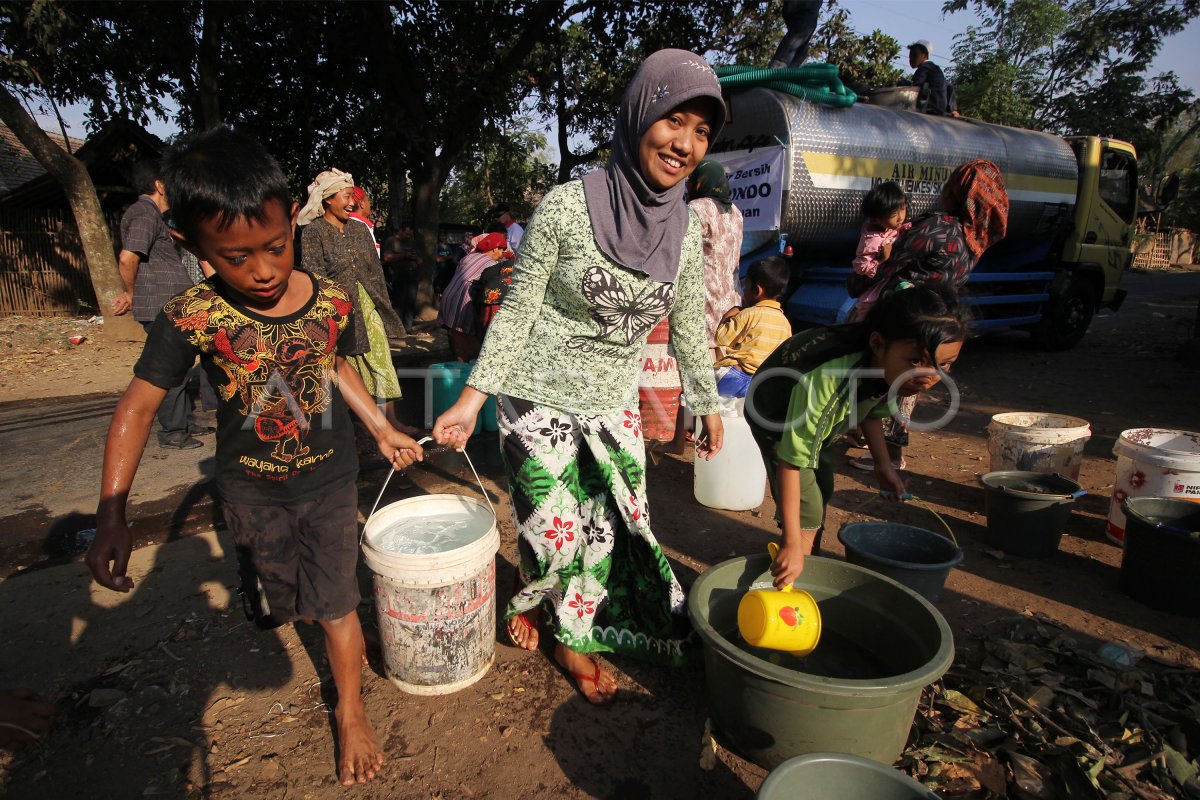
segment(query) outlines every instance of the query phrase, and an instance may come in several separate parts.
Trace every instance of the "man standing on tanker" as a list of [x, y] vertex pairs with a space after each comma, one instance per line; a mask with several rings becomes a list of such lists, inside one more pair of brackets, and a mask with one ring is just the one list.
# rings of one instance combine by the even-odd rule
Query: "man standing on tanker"
[[902, 81], [900, 85], [912, 85], [922, 90], [923, 99], [919, 101], [918, 110], [935, 115], [947, 115], [951, 110], [948, 100], [948, 91], [945, 76], [941, 68], [930, 60], [932, 52], [932, 44], [927, 40], [921, 39], [909, 45], [909, 64], [915, 70], [910, 81]]

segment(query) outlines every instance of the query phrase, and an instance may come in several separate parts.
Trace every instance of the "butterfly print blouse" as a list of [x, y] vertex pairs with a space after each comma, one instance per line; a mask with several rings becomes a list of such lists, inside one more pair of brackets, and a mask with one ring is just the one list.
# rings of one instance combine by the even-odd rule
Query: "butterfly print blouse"
[[617, 265], [602, 254], [595, 245], [581, 181], [573, 181], [553, 189], [539, 205], [524, 236], [507, 297], [491, 326], [468, 384], [487, 394], [502, 393], [578, 413], [610, 413], [637, 406], [642, 349], [653, 326], [669, 315], [672, 343], [683, 387], [696, 414], [715, 413], [719, 409], [705, 335], [703, 255], [699, 224], [693, 213], [682, 247], [680, 268], [675, 283], [661, 283]]

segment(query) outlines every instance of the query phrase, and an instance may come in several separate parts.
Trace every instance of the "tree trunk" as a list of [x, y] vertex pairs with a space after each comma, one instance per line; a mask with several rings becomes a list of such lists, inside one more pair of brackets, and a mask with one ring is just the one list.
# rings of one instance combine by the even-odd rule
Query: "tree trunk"
[[387, 229], [389, 233], [398, 231], [405, 221], [408, 203], [407, 190], [407, 161], [393, 140], [387, 148], [388, 192], [388, 218]]
[[208, 130], [216, 127], [222, 123], [219, 100], [219, 84], [221, 49], [221, 34], [223, 26], [223, 17], [220, 4], [210, 0], [202, 5], [203, 21], [197, 61], [199, 102], [200, 117], [197, 121], [203, 130]]
[[89, 173], [82, 162], [67, 153], [48, 137], [5, 86], [0, 85], [0, 118], [63, 189], [75, 219], [90, 277], [101, 313], [105, 319], [105, 336], [120, 340], [141, 340], [145, 334], [130, 314], [115, 316], [109, 312], [113, 298], [124, 291], [105, 217]]
[[416, 315], [418, 319], [426, 320], [435, 317], [433, 277], [433, 268], [436, 252], [438, 228], [440, 220], [440, 193], [448, 172], [437, 157], [427, 152], [425, 161], [413, 170], [413, 201], [414, 231], [420, 265]]

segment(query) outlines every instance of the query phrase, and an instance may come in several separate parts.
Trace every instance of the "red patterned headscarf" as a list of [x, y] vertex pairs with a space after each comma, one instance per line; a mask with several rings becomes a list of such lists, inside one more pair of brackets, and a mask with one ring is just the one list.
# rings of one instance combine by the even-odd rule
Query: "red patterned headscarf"
[[1006, 235], [1010, 203], [1005, 183], [999, 167], [991, 161], [979, 159], [964, 163], [956, 168], [944, 185], [940, 199], [942, 210], [959, 218], [967, 245], [976, 258]]
[[507, 239], [503, 234], [495, 233], [488, 233], [475, 237], [472, 242], [475, 252], [487, 253], [497, 249], [507, 249]]

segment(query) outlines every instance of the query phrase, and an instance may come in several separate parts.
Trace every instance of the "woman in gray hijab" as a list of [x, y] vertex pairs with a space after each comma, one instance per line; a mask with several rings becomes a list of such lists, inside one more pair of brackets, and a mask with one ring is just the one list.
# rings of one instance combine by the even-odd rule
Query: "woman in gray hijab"
[[552, 190], [537, 209], [524, 236], [509, 292], [488, 331], [481, 354], [459, 401], [435, 422], [434, 439], [463, 448], [488, 395], [497, 394], [497, 415], [519, 548], [522, 585], [507, 607], [508, 635], [515, 646], [536, 650], [543, 611], [557, 642], [555, 658], [590, 702], [602, 705], [613, 700], [618, 685], [592, 654], [612, 651], [673, 664], [682, 663], [691, 633], [684, 606], [684, 594], [650, 528], [646, 504], [645, 461], [637, 387], [642, 348], [651, 329], [667, 315], [684, 388], [696, 413], [703, 416], [706, 437], [699, 444], [699, 456], [711, 458], [720, 448], [723, 434], [704, 325], [705, 290], [700, 226], [684, 202], [685, 181], [702, 159], [725, 118], [717, 76], [701, 56], [682, 50], [662, 50], [648, 57], [621, 99], [608, 166]]

